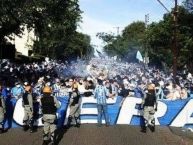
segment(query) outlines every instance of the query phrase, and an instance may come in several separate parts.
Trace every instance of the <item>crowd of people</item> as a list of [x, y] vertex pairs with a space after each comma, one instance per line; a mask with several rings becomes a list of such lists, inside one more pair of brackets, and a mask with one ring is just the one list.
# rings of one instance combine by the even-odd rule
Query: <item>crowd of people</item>
[[[79, 116], [80, 112], [79, 106], [82, 96], [87, 97], [95, 97], [97, 101], [98, 117], [98, 126], [102, 126], [102, 115], [104, 114], [106, 122], [106, 126], [109, 126], [109, 119], [107, 111], [107, 106], [106, 99], [120, 96], [124, 98], [129, 96], [136, 97], [145, 98], [144, 101], [147, 100], [148, 93], [152, 94], [152, 90], [155, 97], [153, 104], [154, 105], [156, 99], [163, 99], [171, 100], [186, 99], [189, 97], [193, 97], [193, 78], [191, 73], [186, 72], [177, 76], [175, 80], [173, 78], [172, 73], [167, 72], [167, 73], [153, 67], [148, 67], [141, 63], [127, 63], [118, 61], [111, 58], [94, 58], [89, 61], [78, 60], [73, 62], [64, 62], [46, 59], [44, 62], [27, 64], [15, 64], [5, 60], [1, 61], [0, 68], [0, 94], [1, 98], [0, 105], [0, 131], [3, 131], [4, 114], [6, 114], [6, 106], [7, 99], [18, 99], [22, 98], [25, 115], [24, 114], [23, 125], [25, 131], [29, 128], [32, 133], [33, 131], [33, 125], [35, 114], [33, 107], [38, 101], [42, 107], [44, 124], [44, 140], [46, 143], [50, 135], [53, 142], [54, 138], [54, 132], [56, 127], [54, 122], [56, 118], [56, 110], [60, 106], [56, 98], [59, 97], [69, 97], [70, 114], [68, 120], [67, 126], [75, 125], [76, 127], [80, 127], [80, 120]], [[149, 104], [144, 102], [144, 104]]]

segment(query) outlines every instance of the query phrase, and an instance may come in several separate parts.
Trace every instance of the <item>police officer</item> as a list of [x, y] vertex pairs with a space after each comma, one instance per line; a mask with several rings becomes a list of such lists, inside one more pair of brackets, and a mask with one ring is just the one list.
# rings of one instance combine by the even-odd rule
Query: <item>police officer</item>
[[54, 139], [56, 127], [56, 118], [57, 120], [56, 114], [57, 110], [60, 106], [60, 105], [57, 99], [55, 99], [57, 98], [52, 96], [52, 90], [49, 86], [45, 86], [43, 89], [43, 96], [40, 101], [40, 104], [42, 108], [43, 118], [44, 127], [43, 130], [43, 145], [47, 145], [49, 142], [51, 137], [51, 141], [52, 145], [56, 144], [55, 143]]
[[148, 126], [153, 133], [155, 130], [155, 120], [154, 115], [157, 110], [157, 101], [155, 91], [155, 86], [154, 84], [150, 84], [149, 86], [148, 84], [147, 92], [144, 98], [143, 99], [141, 108], [142, 106], [143, 110], [143, 115], [145, 126], [144, 125], [141, 131], [143, 132], [146, 132], [146, 129]]
[[28, 82], [25, 82], [24, 85], [24, 89], [25, 91], [22, 97], [22, 101], [24, 109], [23, 127], [23, 130], [25, 131], [29, 130], [27, 129], [30, 128], [30, 132], [33, 132], [33, 102], [32, 93], [32, 89]]
[[3, 124], [4, 119], [4, 115], [6, 111], [5, 108], [5, 104], [2, 94], [1, 95], [2, 87], [0, 83], [0, 133], [3, 133], [4, 131], [4, 122]]
[[70, 99], [69, 101], [70, 111], [68, 119], [67, 127], [69, 128], [72, 125], [70, 124], [74, 124], [77, 127], [81, 126], [80, 125], [80, 117], [79, 119], [80, 115], [79, 117], [80, 113], [80, 96], [78, 90], [78, 85], [76, 81], [72, 79], [69, 80], [70, 90], [69, 88], [70, 92], [69, 90], [70, 94], [69, 92]]

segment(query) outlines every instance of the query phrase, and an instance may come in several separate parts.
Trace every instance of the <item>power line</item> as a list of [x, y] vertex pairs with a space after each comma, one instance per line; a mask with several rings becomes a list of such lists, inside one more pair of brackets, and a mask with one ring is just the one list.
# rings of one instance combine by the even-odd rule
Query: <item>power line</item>
[[170, 13], [170, 12], [166, 6], [159, 0], [157, 0], [164, 8], [166, 11]]

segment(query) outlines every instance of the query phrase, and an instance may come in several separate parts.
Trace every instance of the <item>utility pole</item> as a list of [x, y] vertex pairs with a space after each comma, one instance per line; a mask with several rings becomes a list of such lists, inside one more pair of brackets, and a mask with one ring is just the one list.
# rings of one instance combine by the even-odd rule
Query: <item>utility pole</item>
[[[178, 0], [174, 0], [175, 2], [174, 8], [173, 11], [173, 23], [174, 27], [173, 32], [172, 46], [173, 60], [173, 79], [176, 80], [177, 68], [177, 60], [178, 44], [177, 32], [178, 28], [177, 30], [178, 24], [178, 17], [177, 19], [178, 15]], [[157, 0], [164, 8], [166, 11], [170, 13], [170, 12], [164, 4], [159, 0]]]
[[147, 29], [147, 27], [149, 20], [149, 14], [146, 14], [145, 17], [145, 26]]
[[117, 29], [117, 34], [116, 36], [115, 47], [117, 47], [119, 50], [120, 46], [118, 45], [119, 41], [118, 36], [119, 38], [119, 33], [120, 27], [118, 25], [117, 27], [113, 27]]
[[178, 22], [178, 17], [177, 19], [178, 15], [178, 2], [179, 1], [175, 0], [175, 5], [173, 14], [174, 28], [174, 33], [173, 48], [173, 75], [174, 79], [176, 79], [177, 69], [177, 58], [178, 44], [177, 32]]
[[117, 29], [117, 37], [119, 35], [120, 27], [119, 26], [117, 27], [113, 27]]

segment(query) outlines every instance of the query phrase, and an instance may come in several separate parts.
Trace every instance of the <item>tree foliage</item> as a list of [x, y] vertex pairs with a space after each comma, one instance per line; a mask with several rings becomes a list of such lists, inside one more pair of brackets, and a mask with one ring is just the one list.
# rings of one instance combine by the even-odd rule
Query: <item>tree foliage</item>
[[[107, 41], [107, 45], [105, 45], [104, 50], [110, 55], [117, 55], [122, 58], [127, 54], [135, 49], [141, 51], [144, 57], [146, 51], [150, 59], [150, 63], [160, 65], [164, 62], [170, 67], [172, 67], [173, 61], [172, 63], [173, 58], [174, 40], [174, 27], [175, 29], [173, 13], [172, 12], [164, 15], [163, 20], [158, 22], [154, 22], [149, 25], [145, 28], [144, 22], [134, 22], [127, 26], [123, 31], [122, 35], [121, 35], [114, 39], [111, 39], [111, 41]], [[192, 63], [193, 57], [193, 13], [181, 6], [178, 6], [178, 14], [177, 21], [178, 19], [177, 32], [177, 60], [178, 68], [183, 67], [186, 63], [191, 68], [193, 68], [193, 61]], [[107, 37], [108, 35], [104, 36]]]
[[106, 42], [107, 45], [104, 47], [104, 51], [108, 54], [112, 56], [117, 55], [120, 57], [124, 57], [127, 53], [134, 50], [135, 49], [142, 49], [143, 45], [144, 47], [144, 42], [143, 42], [145, 35], [145, 23], [143, 22], [137, 21], [139, 22], [134, 22], [129, 25], [123, 30], [122, 35], [115, 36], [111, 34], [101, 33], [99, 34], [103, 34], [102, 37], [99, 35], [98, 35], [100, 39], [101, 39]]
[[[148, 27], [147, 34], [147, 40], [149, 47], [150, 52], [149, 53], [151, 60], [155, 62], [158, 61], [158, 62], [165, 61], [168, 66], [172, 66], [172, 62], [174, 45], [173, 46], [174, 40], [174, 25], [173, 18], [172, 14], [166, 14], [163, 20], [158, 23], [153, 23]], [[190, 13], [185, 9], [183, 7], [179, 7], [178, 17], [177, 34], [177, 57], [177, 61], [178, 67], [182, 67], [186, 64], [191, 64], [191, 61], [193, 58], [192, 52], [193, 50], [192, 40], [193, 36], [193, 14]]]
[[[90, 41], [87, 35], [82, 34], [77, 32], [78, 22], [82, 21], [81, 20], [81, 14], [82, 12], [79, 7], [78, 0], [1, 0], [0, 19], [0, 43], [7, 41], [4, 39], [7, 37], [13, 39], [11, 34], [21, 35], [23, 31], [25, 26], [27, 26], [28, 30], [34, 29], [36, 37], [34, 41], [34, 46], [32, 46], [35, 54], [38, 54], [52, 57], [57, 58], [69, 52], [72, 54], [76, 55], [77, 49], [82, 52], [81, 56], [88, 51], [81, 51], [84, 49], [91, 48], [90, 44], [87, 46]], [[72, 49], [73, 44], [71, 43], [76, 43], [73, 45], [80, 48]]]
[[191, 12], [193, 12], [193, 0], [184, 0], [184, 2], [183, 2], [186, 9], [190, 11]]
[[6, 36], [10, 38], [11, 39], [13, 39], [13, 35], [11, 37], [11, 34], [13, 34], [18, 35], [22, 33], [24, 29], [24, 24], [26, 21], [26, 20], [25, 16], [28, 5], [28, 2], [25, 0], [0, 0], [0, 43], [2, 43], [6, 41]]

